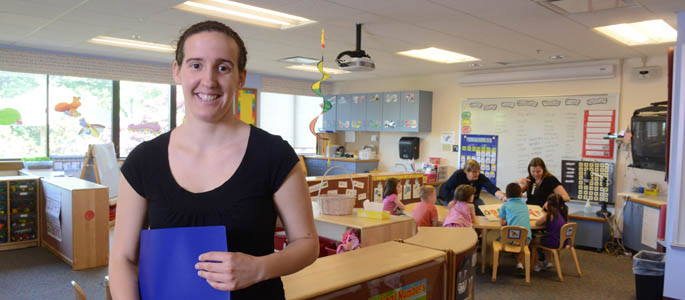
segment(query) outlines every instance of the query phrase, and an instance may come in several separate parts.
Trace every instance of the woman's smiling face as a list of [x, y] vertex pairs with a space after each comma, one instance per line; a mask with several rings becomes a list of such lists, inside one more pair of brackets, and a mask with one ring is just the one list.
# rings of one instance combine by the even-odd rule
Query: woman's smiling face
[[245, 81], [246, 72], [238, 69], [239, 50], [235, 41], [224, 33], [212, 31], [204, 31], [189, 36], [183, 46], [184, 56], [182, 64], [178, 66], [174, 61], [174, 80], [182, 85], [186, 108], [190, 111], [188, 115], [199, 120], [207, 122], [216, 122], [233, 116], [233, 103], [236, 92], [241, 89]]

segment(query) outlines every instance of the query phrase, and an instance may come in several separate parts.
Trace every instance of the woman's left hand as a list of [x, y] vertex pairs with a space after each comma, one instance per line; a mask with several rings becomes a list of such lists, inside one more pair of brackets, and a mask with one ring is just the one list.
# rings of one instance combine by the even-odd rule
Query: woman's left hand
[[257, 257], [238, 252], [215, 252], [202, 253], [199, 257], [200, 262], [196, 263], [195, 267], [198, 271], [198, 276], [205, 278], [210, 285], [217, 290], [228, 291], [232, 291], [242, 289], [250, 286], [262, 280], [260, 277], [261, 263]]

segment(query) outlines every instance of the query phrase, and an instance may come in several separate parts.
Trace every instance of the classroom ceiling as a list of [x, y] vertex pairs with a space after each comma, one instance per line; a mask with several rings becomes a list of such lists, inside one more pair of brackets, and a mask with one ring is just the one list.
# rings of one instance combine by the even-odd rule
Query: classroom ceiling
[[[271, 29], [224, 20], [242, 36], [248, 49], [248, 72], [304, 79], [317, 79], [318, 74], [285, 69], [286, 64], [277, 60], [294, 56], [321, 57], [320, 30], [326, 28], [325, 67], [336, 67], [334, 60], [339, 52], [355, 49], [355, 23], [363, 23], [362, 47], [376, 63], [376, 71], [332, 76], [332, 81], [369, 79], [476, 70], [483, 70], [618, 58], [664, 55], [669, 44], [629, 47], [596, 33], [592, 27], [662, 18], [676, 29], [676, 12], [685, 10], [685, 0], [547, 0], [575, 12], [569, 13], [540, 4], [543, 0], [244, 0], [239, 2], [313, 19], [318, 23], [284, 30]], [[165, 64], [171, 64], [174, 55], [96, 45], [86, 41], [99, 35], [128, 38], [138, 34], [143, 41], [173, 44], [178, 37], [180, 30], [194, 23], [211, 18], [173, 9], [181, 0], [0, 0], [0, 47], [30, 49], [52, 52]], [[436, 47], [480, 58], [481, 68], [472, 68], [471, 63], [439, 64], [398, 55], [394, 52], [428, 47]], [[549, 58], [556, 55], [565, 56], [559, 60]]]

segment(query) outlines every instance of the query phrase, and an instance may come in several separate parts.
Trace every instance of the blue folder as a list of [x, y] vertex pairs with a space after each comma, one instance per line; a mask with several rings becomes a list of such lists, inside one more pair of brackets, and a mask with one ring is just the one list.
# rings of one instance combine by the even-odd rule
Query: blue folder
[[142, 230], [140, 240], [139, 269], [139, 292], [142, 300], [185, 300], [189, 299], [220, 300], [230, 300], [230, 292], [217, 290], [207, 283], [205, 279], [197, 275], [195, 264], [199, 262], [198, 258], [203, 253], [213, 251], [227, 251], [226, 231], [224, 226], [209, 226], [205, 227], [188, 227]]

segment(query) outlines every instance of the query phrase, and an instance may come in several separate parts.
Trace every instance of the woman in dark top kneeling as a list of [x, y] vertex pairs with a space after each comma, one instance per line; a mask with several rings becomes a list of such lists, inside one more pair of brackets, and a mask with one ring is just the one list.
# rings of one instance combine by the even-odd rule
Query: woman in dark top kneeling
[[[233, 113], [234, 99], [246, 80], [246, 51], [243, 41], [230, 27], [218, 22], [206, 21], [192, 26], [180, 36], [173, 65], [173, 78], [182, 86], [187, 114], [185, 122], [173, 130], [139, 145], [130, 153], [121, 169], [122, 174], [117, 209], [117, 219], [109, 265], [112, 295], [116, 299], [139, 299], [138, 274], [138, 248], [141, 228], [146, 227], [146, 218], [150, 229], [220, 225], [226, 227], [228, 252], [208, 252], [199, 256], [196, 266], [199, 276], [205, 279], [215, 290], [232, 291], [230, 299], [285, 299], [281, 276], [293, 273], [312, 263], [318, 255], [318, 242], [308, 189], [295, 152], [284, 139], [239, 121]], [[287, 249], [274, 253], [273, 239], [277, 215], [283, 221], [289, 242]]]
[[567, 192], [556, 177], [551, 174], [546, 167], [544, 162], [541, 158], [537, 157], [531, 160], [528, 166], [528, 172], [529, 176], [524, 178], [519, 179], [519, 184], [524, 192], [526, 190], [527, 198], [526, 204], [538, 205], [542, 207], [545, 207], [547, 197], [552, 194], [556, 193], [562, 197], [564, 201], [569, 201], [570, 198]]

